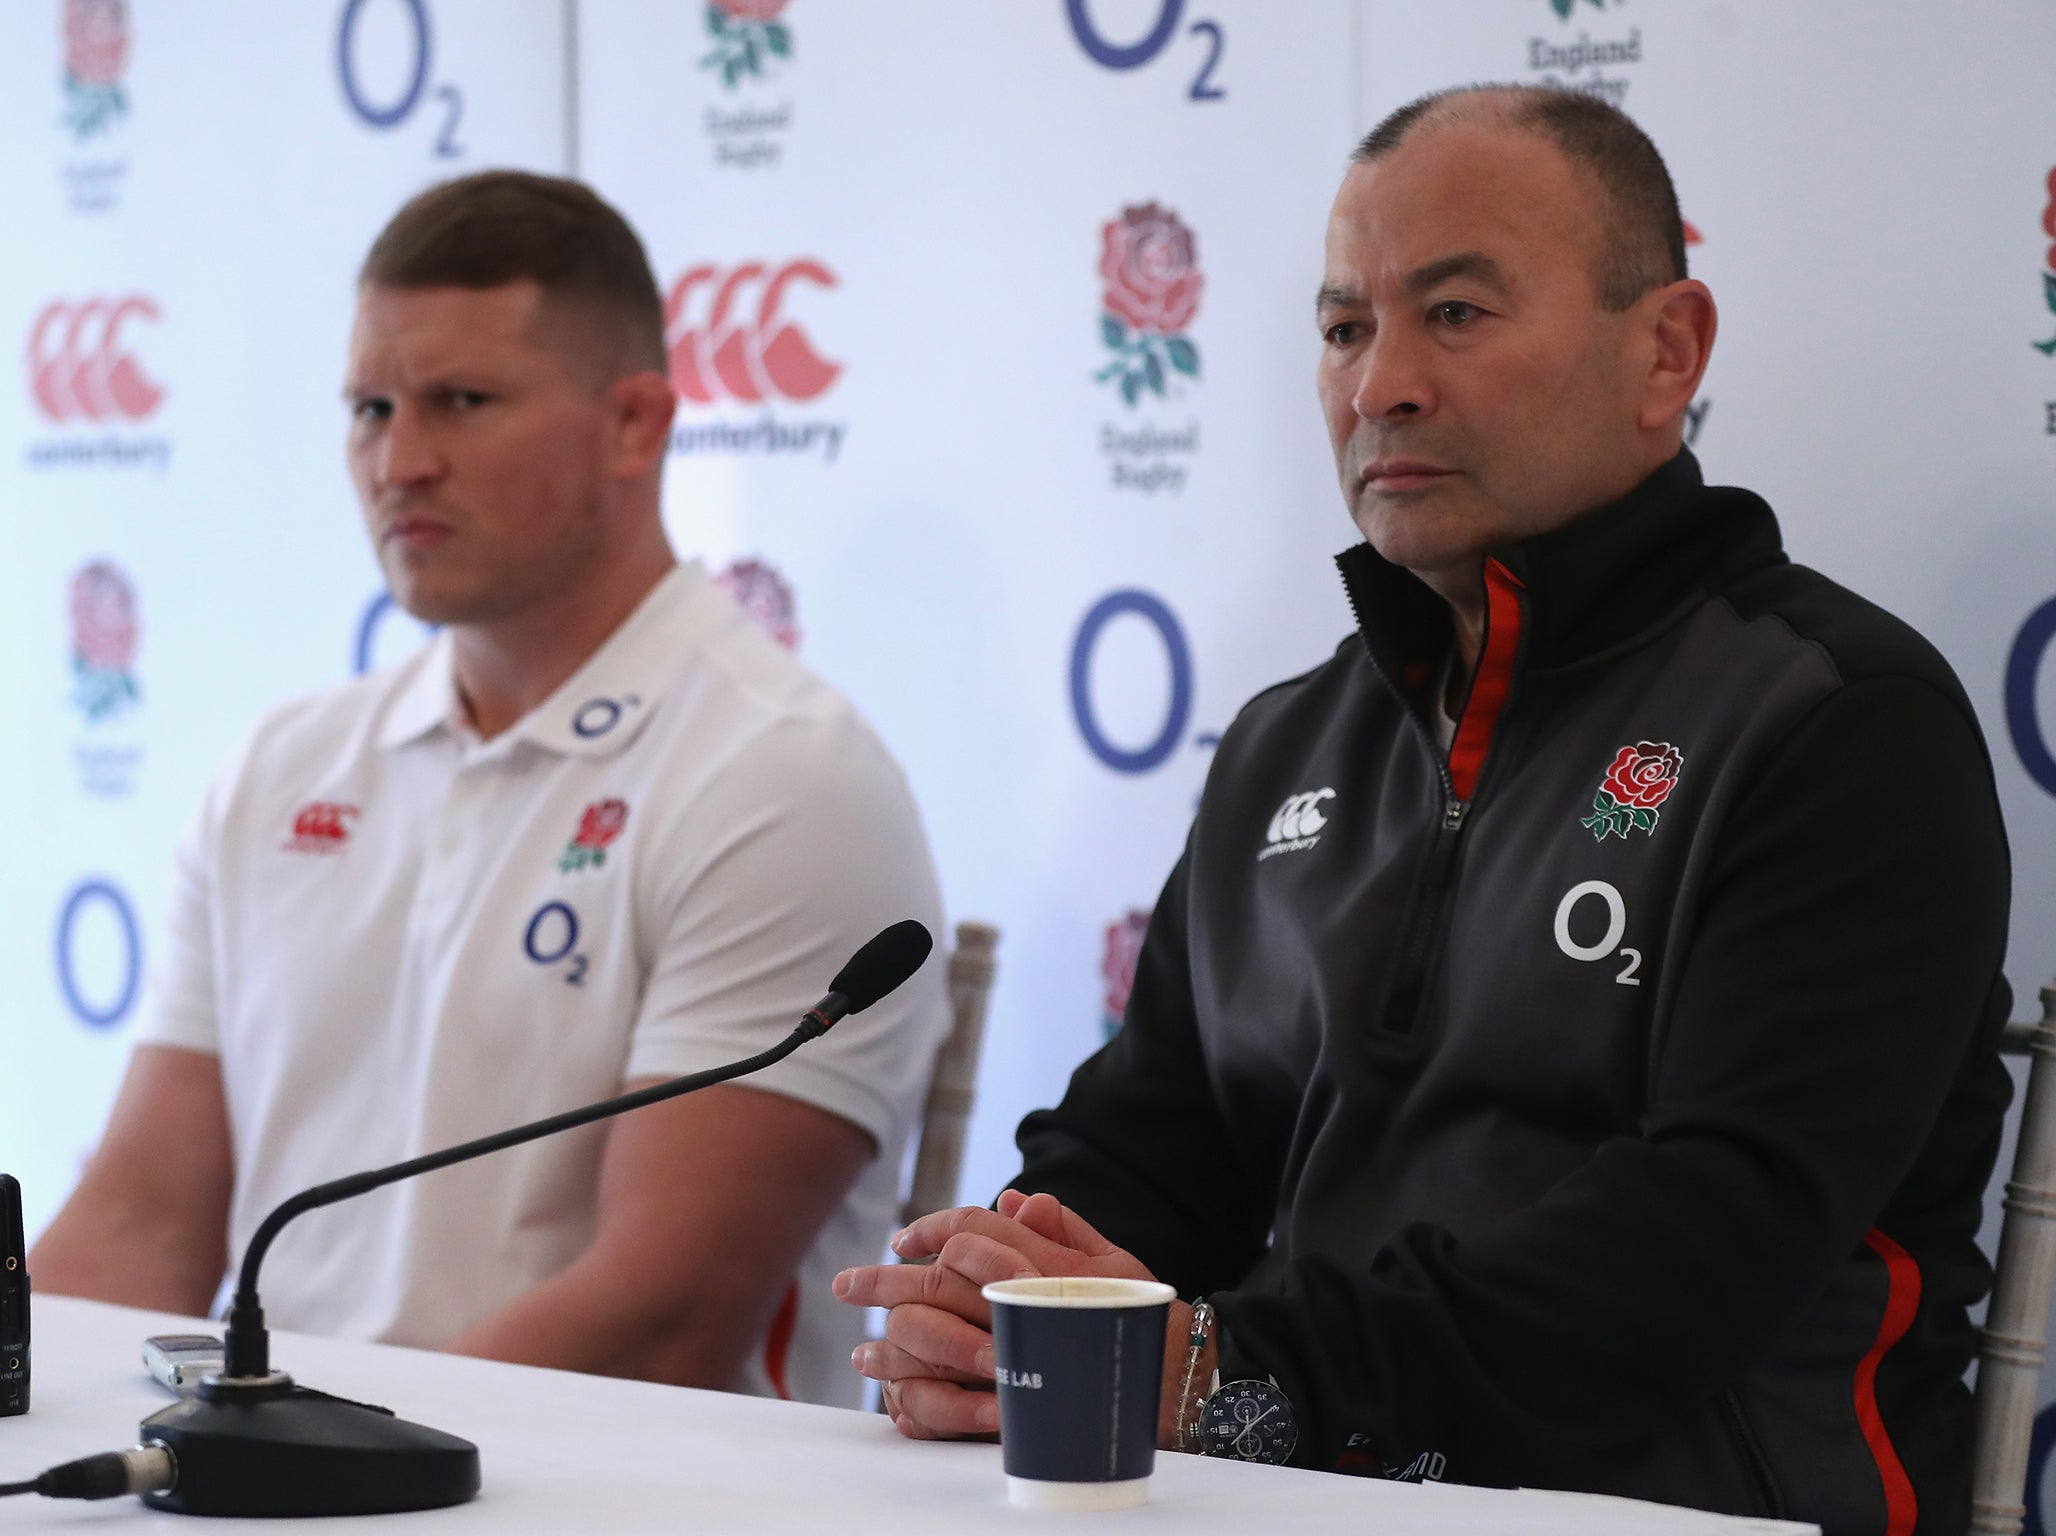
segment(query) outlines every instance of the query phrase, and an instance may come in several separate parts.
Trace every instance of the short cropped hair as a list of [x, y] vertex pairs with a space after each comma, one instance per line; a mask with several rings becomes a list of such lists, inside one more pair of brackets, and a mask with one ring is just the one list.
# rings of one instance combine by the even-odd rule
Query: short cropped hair
[[595, 351], [609, 353], [609, 366], [665, 368], [663, 303], [643, 245], [623, 216], [584, 185], [571, 180], [512, 170], [494, 170], [445, 181], [418, 194], [399, 210], [372, 244], [359, 272], [359, 285], [405, 289], [447, 286], [482, 289], [530, 278], [578, 323], [603, 330]]
[[1594, 179], [1600, 193], [1604, 219], [1595, 281], [1600, 305], [1615, 313], [1626, 309], [1652, 289], [1687, 277], [1684, 227], [1671, 177], [1653, 142], [1624, 112], [1594, 97], [1559, 87], [1520, 84], [1467, 86], [1432, 93], [1395, 110], [1363, 138], [1351, 158], [1358, 163], [1376, 161], [1394, 151], [1420, 123], [1465, 120], [1487, 115], [1547, 139]]

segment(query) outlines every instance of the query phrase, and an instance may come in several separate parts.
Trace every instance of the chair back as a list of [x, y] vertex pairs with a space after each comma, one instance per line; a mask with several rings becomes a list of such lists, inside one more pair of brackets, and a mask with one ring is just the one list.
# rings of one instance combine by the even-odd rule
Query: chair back
[[2028, 1455], [2056, 1275], [2056, 1070], [2056, 985], [2041, 990], [2042, 1019], [2035, 1023], [2009, 1022], [2002, 1037], [2001, 1051], [2029, 1056], [2026, 1089], [2011, 1176], [2006, 1185], [1993, 1292], [1980, 1339], [1970, 1531], [1976, 1536], [2012, 1536], [2022, 1530]]
[[915, 1165], [908, 1196], [901, 1212], [901, 1225], [955, 1203], [967, 1125], [973, 1103], [988, 1001], [996, 970], [995, 953], [1000, 931], [987, 923], [959, 922], [947, 973], [953, 1025], [938, 1051], [924, 1109]]

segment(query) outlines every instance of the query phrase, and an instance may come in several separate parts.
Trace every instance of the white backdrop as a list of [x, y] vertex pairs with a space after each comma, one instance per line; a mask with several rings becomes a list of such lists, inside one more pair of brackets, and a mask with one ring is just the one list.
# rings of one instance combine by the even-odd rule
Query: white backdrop
[[[927, 818], [952, 915], [996, 921], [1005, 937], [963, 1193], [986, 1199], [1012, 1168], [1011, 1128], [1100, 1040], [1134, 927], [1176, 854], [1217, 733], [1249, 694], [1322, 658], [1349, 622], [1327, 557], [1350, 540], [1314, 403], [1312, 306], [1326, 206], [1355, 135], [1419, 91], [1478, 79], [1554, 79], [1607, 95], [1647, 125], [1670, 161], [1724, 325], [1693, 430], [1708, 473], [1769, 495], [1795, 552], [1910, 619], [1963, 675], [1990, 737], [2017, 857], [2011, 971], [2024, 1015], [2056, 961], [2056, 669], [2040, 665], [2056, 620], [2056, 339], [2056, 8], [2041, 0], [1938, 9], [1866, 0], [1482, 0], [1432, 7], [1377, 0], [697, 0], [13, 0], [0, 21], [0, 336], [17, 338], [17, 384], [0, 387], [0, 704], [9, 746], [0, 756], [0, 968], [15, 980], [0, 1029], [20, 1097], [0, 1115], [0, 1166], [23, 1179], [32, 1229], [55, 1210], [106, 1110], [154, 956], [171, 846], [216, 759], [265, 704], [406, 653], [419, 629], [386, 610], [341, 469], [340, 371], [355, 263], [385, 217], [423, 183], [492, 164], [578, 172], [629, 213], [674, 301], [673, 376], [685, 396], [665, 493], [675, 540], [717, 569], [755, 559], [793, 605], [802, 654], [864, 708], [907, 767]], [[1107, 240], [1145, 224], [1192, 254], [1164, 293], [1106, 292]]]

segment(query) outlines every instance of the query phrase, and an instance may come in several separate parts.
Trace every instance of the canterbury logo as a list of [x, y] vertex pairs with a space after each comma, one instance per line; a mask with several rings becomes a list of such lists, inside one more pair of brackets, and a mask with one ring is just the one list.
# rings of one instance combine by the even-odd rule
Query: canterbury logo
[[134, 320], [154, 322], [161, 316], [157, 303], [147, 295], [133, 294], [117, 299], [55, 300], [39, 313], [29, 333], [26, 358], [31, 393], [42, 413], [53, 422], [102, 421], [114, 416], [137, 422], [151, 415], [166, 396], [163, 388], [145, 375], [124, 341], [125, 328]]
[[677, 279], [666, 301], [666, 339], [671, 383], [683, 399], [705, 405], [725, 398], [749, 402], [778, 398], [794, 401], [811, 400], [826, 391], [842, 372], [842, 365], [819, 357], [797, 323], [781, 319], [781, 309], [793, 284], [802, 282], [823, 288], [837, 287], [836, 275], [818, 261], [802, 258], [775, 269], [762, 262], [747, 262], [726, 273], [711, 265], [694, 266]]
[[1282, 853], [1309, 848], [1317, 842], [1319, 833], [1329, 822], [1319, 809], [1321, 802], [1336, 797], [1332, 787], [1317, 790], [1298, 793], [1288, 797], [1271, 819], [1266, 831], [1266, 846], [1258, 856], [1260, 860]]
[[350, 837], [350, 823], [361, 814], [357, 805], [326, 802], [311, 802], [297, 811], [292, 824], [291, 835], [284, 845], [287, 850], [304, 853], [329, 854], [341, 852]]

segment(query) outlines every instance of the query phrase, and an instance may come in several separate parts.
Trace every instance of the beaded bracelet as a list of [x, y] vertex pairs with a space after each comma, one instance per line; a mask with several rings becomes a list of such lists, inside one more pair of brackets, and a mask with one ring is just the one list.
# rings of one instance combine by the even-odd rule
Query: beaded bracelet
[[1197, 1423], [1187, 1424], [1193, 1405], [1194, 1377], [1215, 1320], [1215, 1313], [1209, 1301], [1202, 1297], [1195, 1300], [1192, 1308], [1188, 1338], [1188, 1351], [1181, 1382], [1179, 1399], [1174, 1418], [1172, 1439], [1176, 1447], [1182, 1450], [1194, 1449], [1191, 1442], [1197, 1438]]

